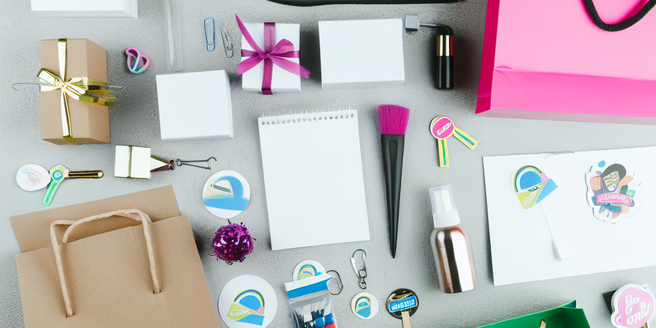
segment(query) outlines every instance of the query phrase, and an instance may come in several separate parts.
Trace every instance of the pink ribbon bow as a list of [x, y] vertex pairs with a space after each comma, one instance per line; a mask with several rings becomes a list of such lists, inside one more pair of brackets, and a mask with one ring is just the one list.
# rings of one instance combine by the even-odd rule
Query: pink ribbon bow
[[275, 23], [264, 23], [264, 51], [259, 47], [237, 15], [235, 15], [238, 24], [243, 36], [249, 44], [255, 51], [241, 49], [241, 55], [244, 57], [250, 57], [238, 64], [238, 75], [240, 76], [260, 63], [264, 60], [264, 66], [262, 86], [262, 94], [273, 94], [271, 90], [272, 73], [274, 64], [291, 73], [305, 78], [309, 77], [310, 72], [297, 63], [292, 62], [283, 58], [299, 58], [299, 51], [294, 51], [294, 45], [288, 39], [283, 39], [274, 46], [276, 38], [275, 33]]

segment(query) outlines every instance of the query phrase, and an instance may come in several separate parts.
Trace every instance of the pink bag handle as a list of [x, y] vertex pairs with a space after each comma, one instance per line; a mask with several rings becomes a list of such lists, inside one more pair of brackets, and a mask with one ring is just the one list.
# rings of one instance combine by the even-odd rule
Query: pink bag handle
[[608, 24], [603, 21], [599, 16], [594, 4], [593, 0], [583, 0], [586, 8], [591, 18], [595, 24], [600, 28], [606, 31], [613, 32], [619, 31], [623, 30], [632, 26], [641, 20], [656, 4], [656, 0], [651, 0], [644, 4], [640, 11], [633, 16], [629, 18], [622, 22], [615, 24]]
[[58, 220], [53, 222], [50, 227], [52, 245], [56, 260], [60, 283], [66, 309], [66, 317], [71, 317], [73, 313], [68, 293], [60, 251], [54, 228], [58, 225], [69, 225], [62, 238], [62, 245], [67, 243], [70, 234], [75, 227], [83, 223], [114, 216], [119, 216], [129, 218], [142, 223], [148, 254], [150, 265], [150, 269], [153, 282], [153, 290], [154, 294], [160, 293], [160, 289], [156, 270], [152, 245], [148, 222], [152, 222], [149, 216], [140, 210], [134, 209], [124, 209], [88, 217], [76, 221], [70, 220]]

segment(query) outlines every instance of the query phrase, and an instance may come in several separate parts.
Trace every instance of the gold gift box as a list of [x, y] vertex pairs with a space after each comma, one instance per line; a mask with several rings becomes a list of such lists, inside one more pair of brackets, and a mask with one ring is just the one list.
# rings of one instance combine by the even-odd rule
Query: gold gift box
[[[70, 118], [70, 132], [75, 141], [80, 144], [95, 144], [102, 143], [106, 144], [110, 142], [109, 113], [109, 107], [91, 104], [76, 100], [67, 95]], [[75, 77], [86, 77], [107, 83], [107, 51], [88, 39], [66, 39], [66, 71], [64, 76], [66, 80]], [[63, 136], [66, 116], [62, 114], [62, 89], [40, 93], [41, 129], [41, 139], [55, 144], [62, 145], [70, 143]], [[60, 51], [59, 40], [41, 40], [41, 67], [61, 77], [60, 66]]]

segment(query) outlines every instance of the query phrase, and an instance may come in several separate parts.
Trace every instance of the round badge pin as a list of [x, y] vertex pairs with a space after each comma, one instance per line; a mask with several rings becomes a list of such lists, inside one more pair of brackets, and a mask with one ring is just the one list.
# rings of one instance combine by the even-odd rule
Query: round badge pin
[[379, 307], [379, 303], [375, 296], [367, 292], [361, 292], [354, 296], [351, 302], [351, 308], [353, 312], [358, 318], [366, 320], [373, 318], [378, 313]]
[[419, 300], [416, 294], [412, 290], [406, 289], [397, 289], [389, 295], [386, 306], [388, 313], [394, 317], [398, 319], [402, 319], [405, 317], [410, 317], [416, 312], [419, 305]]
[[37, 191], [47, 187], [51, 180], [50, 172], [42, 166], [34, 164], [28, 164], [21, 167], [18, 171], [16, 175], [16, 182], [23, 190], [28, 191]]
[[435, 118], [431, 121], [430, 126], [431, 133], [436, 139], [441, 140], [445, 140], [453, 134], [455, 127], [452, 120], [447, 117], [441, 116]]
[[237, 172], [229, 170], [225, 170], [216, 173], [209, 178], [206, 182], [203, 189], [203, 201], [209, 212], [218, 217], [226, 219], [230, 219], [241, 213], [248, 205], [250, 198], [250, 187], [247, 181], [242, 175]]
[[293, 274], [293, 281], [302, 280], [308, 278], [313, 277], [319, 274], [326, 273], [325, 268], [319, 263], [315, 261], [311, 260], [306, 260], [299, 263], [295, 268]]
[[273, 320], [277, 311], [277, 299], [275, 291], [269, 283], [260, 277], [251, 275], [243, 275], [233, 279], [226, 284], [221, 293], [217, 304], [218, 310], [222, 319], [229, 328], [236, 328], [267, 327]]

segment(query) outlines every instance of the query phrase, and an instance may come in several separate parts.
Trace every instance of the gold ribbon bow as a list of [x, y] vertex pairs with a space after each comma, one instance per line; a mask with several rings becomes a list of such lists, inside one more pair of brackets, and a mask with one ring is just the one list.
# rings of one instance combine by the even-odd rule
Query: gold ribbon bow
[[85, 103], [106, 106], [113, 106], [116, 98], [112, 91], [108, 87], [107, 83], [86, 77], [76, 77], [66, 80], [67, 39], [58, 39], [58, 52], [59, 66], [61, 77], [42, 67], [37, 75], [42, 82], [46, 84], [41, 86], [41, 92], [45, 92], [61, 90], [61, 111], [63, 134], [63, 138], [70, 144], [79, 144], [73, 137], [72, 124], [67, 95], [74, 99]]

